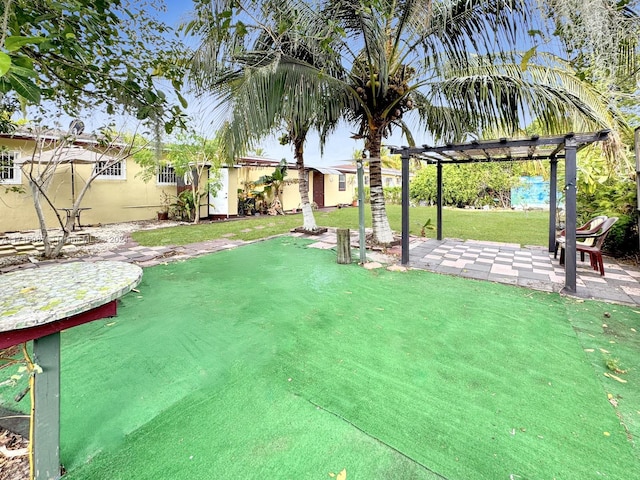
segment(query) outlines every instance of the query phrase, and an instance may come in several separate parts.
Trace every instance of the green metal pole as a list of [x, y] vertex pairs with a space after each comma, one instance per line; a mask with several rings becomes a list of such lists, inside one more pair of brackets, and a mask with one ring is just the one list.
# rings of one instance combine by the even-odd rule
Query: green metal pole
[[359, 227], [360, 263], [366, 263], [366, 247], [365, 230], [364, 207], [364, 177], [363, 164], [362, 160], [357, 160], [356, 164], [357, 166], [358, 198], [359, 218]]
[[34, 340], [33, 346], [34, 358], [35, 363], [42, 369], [42, 373], [36, 373], [34, 387], [34, 407], [35, 411], [34, 428], [32, 442], [34, 454], [34, 466], [35, 480], [58, 480], [60, 476], [59, 442], [60, 438], [60, 332]]
[[403, 149], [401, 156], [402, 164], [402, 193], [401, 197], [402, 209], [402, 240], [401, 261], [402, 265], [407, 265], [409, 262], [409, 184], [409, 163], [410, 157], [407, 149]]

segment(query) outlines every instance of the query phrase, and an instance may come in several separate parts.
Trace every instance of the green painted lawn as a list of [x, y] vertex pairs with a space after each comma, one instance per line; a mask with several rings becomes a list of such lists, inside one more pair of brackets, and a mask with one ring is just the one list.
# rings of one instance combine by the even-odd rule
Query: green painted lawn
[[[395, 272], [335, 264], [335, 252], [308, 248], [309, 240], [285, 236], [189, 260], [146, 268], [140, 286], [121, 300], [117, 317], [90, 323], [62, 332], [62, 423], [61, 456], [69, 480], [330, 479], [346, 469], [347, 480], [593, 479], [628, 480], [637, 478], [639, 456], [635, 440], [640, 433], [639, 314], [635, 308], [567, 298], [556, 294], [420, 271]], [[627, 373], [616, 374], [625, 384], [605, 375], [607, 359], [615, 359]], [[0, 389], [0, 403], [10, 405], [23, 384]], [[28, 411], [28, 396], [17, 407]]]
[[[458, 238], [513, 243], [524, 245], [546, 245], [548, 241], [548, 212], [536, 211], [531, 212], [513, 211], [491, 211], [456, 209], [446, 209], [443, 213], [443, 235], [448, 238]], [[302, 218], [301, 214], [282, 216], [264, 216], [194, 225], [188, 225], [136, 232], [132, 236], [139, 244], [148, 246], [169, 245], [181, 245], [219, 238], [228, 238], [249, 241], [284, 233], [302, 225]], [[329, 211], [315, 211], [316, 221], [319, 226], [358, 229], [358, 208], [345, 208]], [[411, 207], [410, 212], [410, 234], [419, 236], [422, 225], [429, 219], [434, 227], [436, 222], [436, 207]], [[392, 230], [401, 233], [401, 207], [397, 205], [387, 205], [387, 211]], [[369, 206], [366, 205], [366, 227], [371, 226]], [[427, 236], [435, 237], [435, 230], [427, 230]]]

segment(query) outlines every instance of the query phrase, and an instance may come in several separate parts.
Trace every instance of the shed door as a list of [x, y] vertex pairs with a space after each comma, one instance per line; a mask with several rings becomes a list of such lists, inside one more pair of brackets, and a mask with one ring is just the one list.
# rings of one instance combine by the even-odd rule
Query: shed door
[[220, 168], [220, 181], [221, 187], [215, 194], [209, 194], [210, 214], [213, 215], [222, 215], [229, 216], [229, 201], [228, 197], [229, 189], [229, 172], [228, 168]]
[[319, 209], [325, 207], [324, 200], [324, 174], [317, 172], [313, 172], [313, 200]]

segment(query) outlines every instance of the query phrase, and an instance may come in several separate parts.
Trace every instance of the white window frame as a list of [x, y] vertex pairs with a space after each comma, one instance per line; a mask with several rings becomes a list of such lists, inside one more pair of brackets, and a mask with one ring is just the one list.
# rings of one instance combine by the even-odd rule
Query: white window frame
[[[109, 168], [103, 173], [98, 174], [96, 178], [98, 180], [126, 180], [126, 160], [121, 160], [116, 162], [109, 166]], [[116, 175], [107, 172], [112, 168], [116, 166], [116, 165], [120, 165], [120, 174]], [[95, 166], [95, 171], [99, 170], [99, 163], [109, 163], [107, 162], [102, 162], [98, 161]]]
[[346, 191], [346, 174], [345, 174], [342, 173], [338, 175], [338, 191], [343, 192], [341, 191]]
[[0, 151], [0, 156], [7, 155], [12, 163], [13, 178], [3, 178], [0, 175], [0, 184], [5, 185], [17, 185], [22, 184], [22, 174], [20, 161], [20, 152], [14, 151], [4, 150], [6, 151]]
[[[177, 185], [177, 176], [174, 167], [171, 165], [161, 165], [156, 175], [156, 180], [158, 185]], [[168, 182], [164, 179], [169, 175], [173, 175], [174, 181]], [[169, 169], [171, 169], [172, 173], [169, 172]]]

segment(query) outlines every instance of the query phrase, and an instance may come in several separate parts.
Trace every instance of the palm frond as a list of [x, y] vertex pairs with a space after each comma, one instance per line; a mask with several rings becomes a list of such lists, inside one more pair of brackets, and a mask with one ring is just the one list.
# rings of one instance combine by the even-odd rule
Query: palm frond
[[[547, 133], [564, 133], [568, 131], [585, 131], [604, 128], [613, 129], [626, 128], [623, 119], [602, 94], [590, 84], [578, 78], [567, 63], [550, 56], [530, 59], [525, 70], [520, 62], [496, 62], [486, 57], [475, 57], [474, 64], [465, 69], [451, 68], [444, 72], [445, 76], [432, 84], [428, 96], [429, 104], [448, 107], [440, 113], [475, 112], [473, 126], [480, 131], [496, 129], [512, 134], [534, 119], [539, 119], [547, 128]], [[441, 127], [435, 135], [444, 137], [446, 133]], [[469, 116], [465, 113], [458, 123], [462, 123]], [[534, 60], [541, 60], [537, 65]]]

